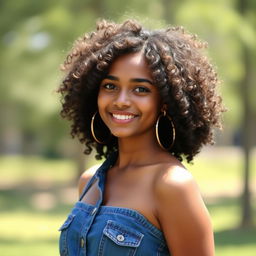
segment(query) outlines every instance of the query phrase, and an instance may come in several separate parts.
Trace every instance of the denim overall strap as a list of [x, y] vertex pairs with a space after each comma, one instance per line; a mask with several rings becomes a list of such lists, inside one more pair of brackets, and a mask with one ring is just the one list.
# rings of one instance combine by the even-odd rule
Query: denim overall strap
[[114, 163], [115, 162], [117, 153], [115, 152], [111, 154], [111, 155], [97, 170], [93, 176], [89, 181], [85, 187], [79, 199], [80, 202], [91, 186], [97, 179], [101, 180], [101, 181], [98, 185], [100, 192], [101, 190], [101, 196], [99, 201], [98, 199], [97, 205], [99, 202], [99, 206], [102, 202], [102, 189], [104, 189], [105, 172], [110, 168], [111, 168]]
[[98, 170], [99, 172], [99, 168], [97, 171], [92, 177], [87, 184], [82, 193], [80, 197], [79, 196], [79, 201], [81, 201], [84, 196], [87, 192], [91, 186], [97, 178], [97, 175], [96, 177]]
[[100, 167], [97, 171], [95, 177], [99, 180], [98, 184], [98, 188], [100, 191], [100, 197], [96, 204], [97, 209], [99, 209], [99, 206], [102, 204], [104, 191], [105, 184], [106, 174], [108, 170], [109, 169], [114, 165], [117, 158], [117, 152], [115, 152], [110, 155], [110, 156]]
[[99, 168], [93, 176], [89, 181], [83, 190], [79, 199], [80, 202], [84, 196], [87, 192], [91, 186], [95, 181], [97, 178], [97, 174], [100, 170], [101, 166]]
[[92, 182], [89, 182], [89, 183], [82, 195], [81, 198], [82, 199], [85, 194], [88, 190], [91, 184], [97, 179], [98, 179], [98, 188], [100, 192], [100, 196], [97, 202], [94, 206], [94, 208], [91, 212], [90, 214], [91, 216], [89, 224], [88, 222], [88, 226], [89, 228], [85, 230], [85, 233], [83, 233], [83, 236], [86, 237], [95, 218], [99, 210], [103, 200], [104, 187], [105, 183], [105, 179], [107, 170], [112, 167], [112, 166], [115, 162], [117, 154], [115, 153], [113, 153], [99, 168], [95, 174], [92, 178]]

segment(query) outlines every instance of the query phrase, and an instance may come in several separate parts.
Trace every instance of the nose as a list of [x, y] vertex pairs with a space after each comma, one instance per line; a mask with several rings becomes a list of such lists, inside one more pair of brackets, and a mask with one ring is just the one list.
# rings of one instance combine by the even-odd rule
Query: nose
[[121, 109], [129, 107], [131, 103], [130, 99], [129, 94], [126, 90], [122, 90], [116, 95], [116, 99], [115, 97], [113, 104], [114, 102], [114, 106], [116, 106], [116, 107]]

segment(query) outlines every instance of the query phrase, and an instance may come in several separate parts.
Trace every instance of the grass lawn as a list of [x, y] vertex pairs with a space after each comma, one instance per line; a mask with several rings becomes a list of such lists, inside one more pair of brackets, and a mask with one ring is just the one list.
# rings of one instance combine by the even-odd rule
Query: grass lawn
[[[18, 256], [22, 255], [33, 256], [58, 255], [58, 238], [59, 234], [58, 229], [65, 219], [77, 197], [77, 192], [71, 181], [75, 179], [75, 165], [71, 161], [65, 160], [49, 160], [38, 157], [31, 157], [27, 158], [19, 157], [0, 157], [0, 256]], [[216, 256], [256, 256], [256, 228], [244, 229], [239, 229], [240, 215], [240, 201], [238, 196], [241, 190], [241, 185], [242, 170], [241, 172], [242, 161], [240, 153], [235, 150], [227, 151], [220, 151], [209, 151], [203, 152], [201, 156], [196, 159], [193, 165], [188, 165], [189, 170], [192, 172], [198, 182], [203, 194], [213, 221], [216, 245]], [[256, 171], [256, 158], [253, 156], [251, 181], [255, 185]], [[254, 216], [256, 215], [254, 206]], [[253, 204], [255, 205], [255, 196]]]

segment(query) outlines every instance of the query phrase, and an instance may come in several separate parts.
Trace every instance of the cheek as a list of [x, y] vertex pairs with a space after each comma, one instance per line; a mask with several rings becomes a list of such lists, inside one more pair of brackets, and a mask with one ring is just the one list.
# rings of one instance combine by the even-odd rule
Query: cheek
[[154, 119], [156, 120], [160, 112], [160, 108], [161, 108], [159, 99], [158, 98], [154, 98], [152, 99], [148, 100], [150, 101], [141, 102], [142, 104], [142, 108], [147, 114], [148, 112], [149, 117], [151, 120]]
[[99, 111], [103, 109], [106, 105], [106, 96], [100, 91], [98, 95], [97, 102], [98, 107]]
[[110, 99], [103, 93], [101, 93], [99, 92], [98, 98], [97, 100], [98, 110], [102, 120], [105, 122], [106, 109], [109, 104]]

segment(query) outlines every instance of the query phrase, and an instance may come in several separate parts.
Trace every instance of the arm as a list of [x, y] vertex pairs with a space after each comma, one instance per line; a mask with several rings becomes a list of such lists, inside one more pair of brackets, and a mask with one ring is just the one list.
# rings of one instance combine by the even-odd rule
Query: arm
[[192, 176], [188, 171], [181, 167], [170, 168], [172, 169], [166, 171], [164, 174], [160, 175], [156, 183], [155, 188], [156, 203], [157, 215], [170, 251], [173, 256], [214, 256], [214, 241], [212, 227], [209, 215], [199, 192], [199, 190]]

